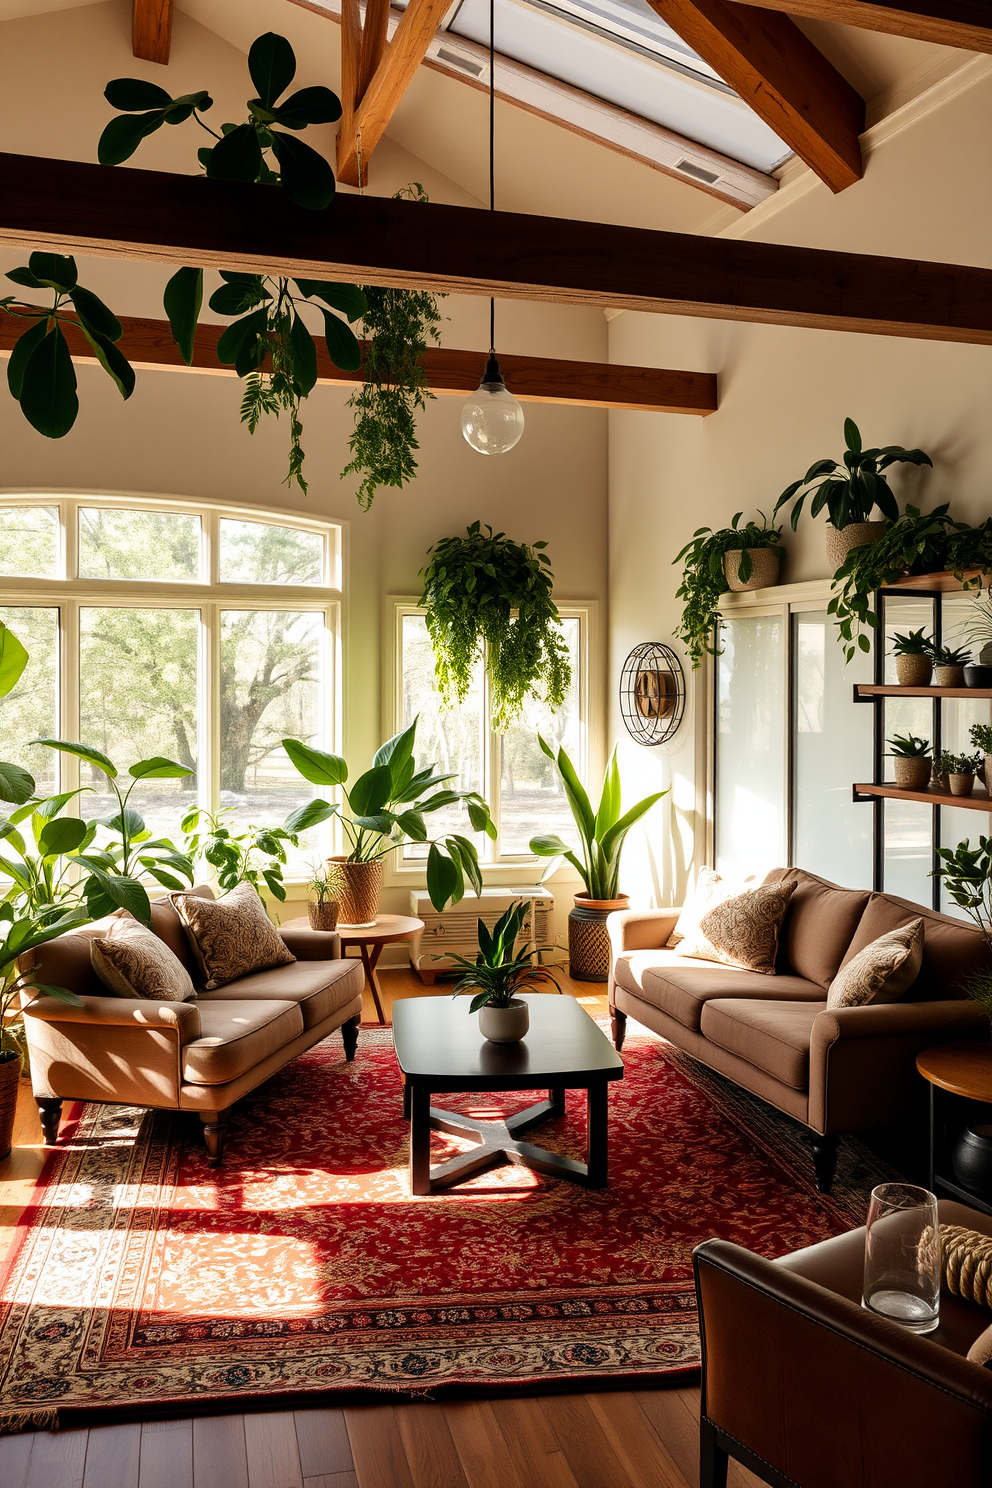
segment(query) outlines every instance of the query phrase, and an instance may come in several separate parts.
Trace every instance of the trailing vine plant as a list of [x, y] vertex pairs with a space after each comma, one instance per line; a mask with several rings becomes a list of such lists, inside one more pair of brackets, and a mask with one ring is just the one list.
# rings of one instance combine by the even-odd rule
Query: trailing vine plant
[[572, 677], [567, 645], [553, 598], [553, 575], [543, 541], [527, 546], [476, 522], [467, 529], [467, 536], [442, 539], [428, 550], [429, 563], [422, 571], [424, 586], [421, 601], [434, 652], [436, 681], [445, 707], [451, 707], [467, 698], [474, 668], [486, 645], [493, 729], [502, 733], [519, 713], [527, 695], [540, 696], [552, 711], [562, 708]]

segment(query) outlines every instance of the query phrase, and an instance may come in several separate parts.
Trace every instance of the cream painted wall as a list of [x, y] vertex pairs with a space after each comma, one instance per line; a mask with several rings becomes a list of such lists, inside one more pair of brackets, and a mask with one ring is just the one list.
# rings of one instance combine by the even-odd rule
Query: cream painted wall
[[[770, 512], [779, 493], [818, 457], [841, 454], [843, 418], [853, 415], [870, 442], [919, 445], [931, 454], [935, 469], [896, 473], [893, 482], [901, 499], [928, 506], [948, 499], [959, 518], [980, 521], [992, 511], [992, 348], [624, 313], [610, 321], [611, 360], [713, 370], [720, 378], [720, 408], [701, 421], [614, 412], [611, 416], [610, 503], [611, 672], [615, 682], [625, 654], [640, 640], [670, 640], [679, 615], [673, 558], [698, 526], [725, 526], [737, 510]], [[992, 265], [992, 70], [983, 58], [941, 86], [933, 107], [912, 107], [869, 136], [870, 158], [865, 180], [836, 198], [806, 173], [729, 231], [758, 240]], [[704, 835], [698, 790], [705, 790], [703, 680], [701, 672], [690, 680], [690, 709], [674, 744], [649, 751], [627, 742], [622, 752], [627, 792], [674, 786], [628, 859], [627, 885], [635, 885], [643, 902], [676, 902]], [[787, 534], [786, 582], [827, 577], [822, 519]]]

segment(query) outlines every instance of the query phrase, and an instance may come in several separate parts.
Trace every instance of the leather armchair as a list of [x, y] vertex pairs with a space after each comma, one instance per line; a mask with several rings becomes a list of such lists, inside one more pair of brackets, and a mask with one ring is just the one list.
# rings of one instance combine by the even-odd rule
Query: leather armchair
[[[701, 1488], [726, 1488], [728, 1457], [734, 1457], [774, 1488], [987, 1488], [992, 1479], [992, 1371], [965, 1356], [992, 1320], [992, 1313], [942, 1292], [940, 1328], [928, 1336], [916, 1335], [860, 1307], [865, 1231], [860, 1229], [770, 1262], [726, 1241], [711, 1240], [696, 1248], [694, 1261], [703, 1353], [701, 1413]], [[940, 1202], [940, 1220], [992, 1234], [992, 1218], [952, 1202]]]

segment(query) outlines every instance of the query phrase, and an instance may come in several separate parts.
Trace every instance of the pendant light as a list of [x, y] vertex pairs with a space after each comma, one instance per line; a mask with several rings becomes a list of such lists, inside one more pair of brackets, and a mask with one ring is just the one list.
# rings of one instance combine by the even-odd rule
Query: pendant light
[[[524, 414], [519, 402], [509, 391], [501, 374], [495, 351], [495, 300], [490, 298], [490, 346], [488, 359], [479, 388], [464, 404], [461, 411], [461, 429], [466, 440], [478, 453], [496, 455], [507, 452], [517, 444], [524, 430]], [[494, 0], [489, 0], [489, 181], [490, 211], [495, 210], [494, 136], [495, 95], [494, 84]]]

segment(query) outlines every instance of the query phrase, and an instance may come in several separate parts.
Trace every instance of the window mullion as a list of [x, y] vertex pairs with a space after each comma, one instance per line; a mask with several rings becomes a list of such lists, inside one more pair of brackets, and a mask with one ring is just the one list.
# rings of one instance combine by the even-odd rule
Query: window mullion
[[[80, 740], [80, 607], [77, 601], [65, 600], [59, 608], [60, 643], [59, 660], [59, 711], [58, 732], [61, 739]], [[60, 752], [58, 776], [60, 791], [74, 790], [79, 787], [79, 761], [77, 757]]]
[[220, 804], [220, 748], [221, 744], [220, 705], [221, 678], [220, 673], [220, 605], [212, 603], [201, 606], [199, 689], [198, 707], [200, 736], [200, 757], [198, 791], [200, 804], [211, 811], [218, 811]]
[[486, 796], [497, 832], [495, 843], [487, 838], [485, 845], [485, 855], [488, 861], [499, 863], [502, 854], [501, 835], [501, 783], [502, 771], [501, 738], [491, 727], [492, 704], [488, 665], [489, 657], [488, 645], [483, 643], [482, 719], [481, 724], [483, 739], [484, 779], [487, 785]]

